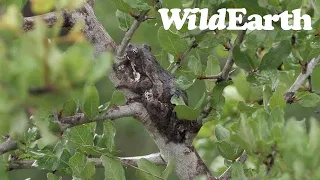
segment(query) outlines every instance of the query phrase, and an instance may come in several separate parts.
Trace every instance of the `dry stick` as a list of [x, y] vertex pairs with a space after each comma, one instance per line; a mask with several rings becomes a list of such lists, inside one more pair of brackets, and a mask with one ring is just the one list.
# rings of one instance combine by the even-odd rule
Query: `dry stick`
[[[217, 179], [219, 180], [231, 180], [231, 176], [232, 166], [231, 164], [226, 171]], [[235, 162], [237, 162], [244, 163], [248, 157], [248, 155], [245, 151]]]
[[[156, 153], [152, 154], [143, 156], [127, 157], [115, 157], [125, 166], [132, 166], [136, 167], [138, 163], [139, 160], [144, 159], [145, 159], [157, 165], [165, 165], [165, 163], [162, 158], [160, 153]], [[11, 160], [13, 161], [9, 161], [9, 165], [8, 169], [9, 171], [19, 169], [27, 169], [36, 168], [35, 164], [35, 160]], [[89, 163], [90, 162], [94, 162], [96, 168], [101, 168], [103, 167], [102, 161], [100, 158], [88, 158]]]
[[291, 103], [295, 102], [295, 96], [294, 98], [295, 93], [303, 84], [308, 77], [312, 75], [313, 70], [318, 63], [320, 59], [320, 57], [318, 57], [313, 59], [307, 64], [307, 68], [305, 72], [300, 73], [296, 80], [290, 88], [284, 95], [284, 99], [285, 99], [287, 103]]

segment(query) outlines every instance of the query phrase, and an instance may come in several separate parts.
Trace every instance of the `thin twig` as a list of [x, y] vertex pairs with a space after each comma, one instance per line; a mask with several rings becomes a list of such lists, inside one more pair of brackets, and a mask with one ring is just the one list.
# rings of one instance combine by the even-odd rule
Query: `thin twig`
[[146, 17], [149, 10], [145, 10], [147, 11], [143, 11], [136, 19], [133, 23], [129, 30], [127, 31], [122, 40], [119, 46], [118, 47], [117, 52], [117, 56], [118, 58], [122, 58], [124, 55], [126, 49], [134, 34], [139, 27], [141, 23], [145, 21], [147, 17]]
[[315, 67], [318, 63], [320, 61], [320, 57], [319, 57], [312, 59], [307, 65], [306, 72], [301, 72], [299, 76], [298, 76], [296, 80], [290, 88], [284, 95], [284, 99], [285, 99], [287, 103], [291, 103], [295, 102], [295, 98], [294, 96], [296, 92], [303, 84], [308, 77], [311, 76], [312, 73]]
[[[217, 179], [219, 180], [231, 180], [231, 176], [232, 166], [231, 164], [226, 171]], [[237, 162], [244, 163], [247, 159], [248, 158], [248, 154], [245, 152], [234, 162]]]
[[204, 76], [202, 75], [198, 77], [199, 80], [212, 79], [219, 79], [220, 77], [220, 75], [214, 75]]
[[176, 70], [180, 68], [182, 63], [183, 59], [185, 59], [186, 56], [190, 53], [192, 49], [196, 48], [198, 45], [197, 41], [195, 40], [194, 40], [189, 48], [180, 56], [179, 56], [177, 61], [171, 71], [172, 75], [173, 74], [177, 71]]
[[242, 30], [240, 31], [239, 31], [238, 35], [235, 41], [233, 46], [231, 48], [231, 52], [227, 59], [226, 63], [221, 73], [221, 77], [220, 80], [225, 81], [229, 79], [229, 73], [231, 72], [233, 64], [234, 64], [233, 55], [233, 53], [232, 53], [235, 46], [239, 46], [242, 42], [244, 39], [246, 32], [246, 30]]

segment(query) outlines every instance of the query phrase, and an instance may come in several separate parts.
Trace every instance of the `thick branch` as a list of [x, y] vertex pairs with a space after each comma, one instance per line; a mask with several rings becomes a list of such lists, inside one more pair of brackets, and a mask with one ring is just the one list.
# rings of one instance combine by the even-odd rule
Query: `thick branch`
[[[123, 165], [128, 167], [132, 166], [136, 167], [138, 166], [137, 164], [140, 159], [145, 159], [157, 165], [164, 165], [166, 164], [162, 158], [160, 153], [156, 153], [152, 154], [143, 156], [127, 157], [121, 157], [117, 158]], [[35, 161], [36, 160], [12, 160], [14, 161], [9, 161], [9, 166], [8, 170], [13, 171], [11, 170], [26, 169], [30, 169], [35, 168], [37, 167]], [[94, 162], [96, 168], [103, 168], [102, 160], [99, 158], [88, 158], [89, 163], [90, 162]]]
[[307, 68], [305, 72], [303, 72], [299, 75], [294, 83], [287, 92], [287, 93], [284, 94], [284, 99], [285, 97], [286, 102], [291, 103], [293, 103], [295, 100], [294, 96], [296, 92], [303, 84], [308, 77], [311, 76], [312, 73], [314, 69], [318, 63], [320, 59], [320, 57], [312, 59], [307, 65]]
[[0, 144], [0, 155], [1, 155], [7, 152], [14, 150], [18, 148], [18, 146], [16, 142], [10, 138], [9, 137], [6, 141]]

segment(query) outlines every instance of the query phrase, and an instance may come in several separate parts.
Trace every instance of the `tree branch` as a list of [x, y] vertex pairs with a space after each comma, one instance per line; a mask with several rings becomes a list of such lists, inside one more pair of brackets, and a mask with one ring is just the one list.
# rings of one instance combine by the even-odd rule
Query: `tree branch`
[[197, 41], [195, 40], [194, 40], [189, 48], [180, 56], [179, 56], [177, 61], [171, 71], [172, 75], [173, 74], [177, 71], [176, 70], [180, 68], [182, 63], [183, 59], [185, 59], [186, 56], [190, 53], [192, 49], [196, 48], [198, 45]]
[[127, 104], [129, 105], [120, 106], [116, 106], [108, 110], [107, 112], [103, 113], [93, 120], [87, 119], [83, 113], [77, 113], [76, 115], [68, 117], [62, 118], [60, 121], [60, 127], [62, 131], [63, 131], [69, 128], [83, 124], [100, 121], [107, 120], [109, 119], [112, 120], [124, 117], [136, 116], [140, 114], [141, 109], [141, 105], [138, 103]]
[[[124, 117], [138, 116], [140, 114], [141, 108], [142, 106], [138, 103], [134, 103], [129, 105], [121, 106], [117, 106], [110, 109], [107, 112], [103, 113], [95, 119], [91, 120], [85, 117], [86, 116], [82, 113], [78, 113], [73, 116], [65, 117], [59, 120], [60, 126], [61, 131], [64, 131], [69, 128], [80, 125], [93, 122], [104, 120], [108, 120], [108, 119], [112, 120]], [[16, 141], [15, 141], [10, 138], [9, 137], [6, 141], [0, 144], [0, 155], [1, 155], [7, 152], [18, 149], [18, 145]]]
[[126, 49], [133, 36], [136, 31], [140, 26], [140, 24], [146, 20], [146, 16], [149, 11], [150, 10], [146, 10], [141, 13], [140, 14], [133, 23], [129, 30], [127, 31], [122, 40], [118, 48], [117, 52], [117, 56], [118, 58], [122, 58], [124, 55]]
[[[228, 166], [228, 169], [217, 179], [220, 180], [231, 180], [231, 176], [232, 166], [231, 164], [229, 168]], [[245, 152], [234, 162], [238, 162], [243, 163], [247, 160], [248, 156], [249, 155]]]
[[6, 141], [0, 144], [0, 155], [1, 155], [7, 152], [17, 149], [18, 147], [17, 143], [9, 137], [9, 138], [6, 139]]
[[97, 55], [103, 52], [108, 51], [115, 52], [117, 47], [114, 41], [109, 35], [104, 28], [98, 21], [94, 13], [92, 7], [88, 3], [84, 3], [83, 7], [73, 11], [52, 12], [42, 15], [30, 17], [25, 17], [23, 20], [23, 30], [28, 31], [33, 29], [35, 25], [35, 20], [38, 18], [43, 19], [46, 24], [50, 27], [56, 23], [59, 17], [59, 15], [63, 17], [63, 27], [72, 28], [77, 22], [81, 21], [85, 22], [85, 26], [82, 30], [84, 34], [88, 41], [90, 41], [95, 48]]
[[[119, 157], [117, 158], [124, 166], [129, 167], [137, 167], [138, 165], [138, 161], [142, 159], [145, 159], [157, 165], [164, 165], [166, 164], [164, 160], [162, 158], [160, 153], [156, 153], [152, 154], [143, 156], [127, 157]], [[32, 169], [38, 167], [34, 164], [36, 164], [36, 161], [34, 160], [11, 160], [13, 161], [9, 161], [9, 165], [8, 169], [9, 171], [21, 169]], [[89, 163], [90, 162], [94, 162], [96, 168], [103, 168], [102, 160], [99, 158], [88, 158]]]
[[35, 22], [37, 18], [41, 19], [50, 27], [54, 25], [57, 21], [59, 17], [59, 13], [55, 12], [51, 12], [49, 13], [37, 16], [29, 17], [25, 17], [23, 20], [23, 24], [22, 29], [25, 31], [29, 31], [33, 29], [35, 25]]
[[308, 77], [311, 76], [312, 73], [315, 67], [318, 63], [320, 59], [320, 57], [318, 57], [313, 59], [307, 64], [307, 68], [306, 71], [301, 73], [297, 78], [296, 80], [290, 88], [284, 95], [284, 97], [287, 103], [293, 103], [295, 100], [294, 96], [296, 92], [303, 84]]
[[221, 73], [220, 74], [219, 80], [221, 81], [225, 81], [228, 80], [229, 76], [230, 71], [231, 72], [233, 64], [234, 64], [233, 55], [233, 50], [235, 46], [239, 46], [242, 42], [243, 41], [246, 34], [246, 30], [243, 30], [239, 31], [238, 35], [235, 41], [233, 46], [232, 46], [230, 55], [228, 57], [225, 65]]

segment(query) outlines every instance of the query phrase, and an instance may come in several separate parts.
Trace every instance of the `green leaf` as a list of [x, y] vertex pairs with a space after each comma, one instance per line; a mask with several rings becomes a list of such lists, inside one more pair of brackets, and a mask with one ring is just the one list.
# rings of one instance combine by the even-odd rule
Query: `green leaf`
[[263, 88], [263, 104], [265, 109], [268, 110], [269, 104], [269, 99], [271, 98], [272, 94], [272, 90], [270, 86], [268, 85], [264, 85]]
[[242, 154], [244, 150], [239, 147], [240, 146], [235, 144], [228, 141], [221, 141], [217, 142], [218, 147], [218, 151], [221, 156], [226, 159], [231, 160], [235, 160]]
[[303, 4], [303, 0], [285, 0], [282, 2], [285, 6], [286, 4], [286, 10], [290, 11], [289, 12], [293, 10], [301, 8], [302, 4]]
[[175, 105], [186, 105], [184, 101], [183, 97], [179, 96], [175, 94], [171, 97], [171, 103]]
[[47, 1], [41, 0], [33, 0], [32, 2], [33, 6], [32, 7], [32, 11], [37, 14], [43, 14], [48, 12], [53, 9], [56, 2], [56, 0], [45, 0]]
[[320, 99], [319, 95], [318, 95], [314, 93], [302, 93], [296, 96], [298, 97], [296, 98], [300, 99], [299, 102], [300, 105], [304, 107], [316, 107], [317, 105], [320, 101]]
[[95, 83], [102, 78], [106, 77], [107, 75], [108, 70], [112, 67], [114, 57], [112, 53], [108, 52], [103, 52], [105, 53], [101, 53], [97, 59], [93, 61], [94, 64], [92, 70], [89, 75], [88, 80], [88, 84], [91, 84]]
[[222, 126], [218, 124], [215, 129], [215, 135], [217, 139], [217, 140], [222, 141], [230, 141], [230, 131]]
[[192, 86], [194, 84], [195, 80], [190, 81], [187, 77], [182, 75], [183, 76], [181, 76], [177, 79], [176, 79], [175, 83], [177, 87], [178, 88], [182, 90], [186, 90]]
[[239, 93], [246, 101], [251, 99], [250, 98], [250, 97], [252, 93], [252, 91], [249, 83], [247, 82], [245, 73], [244, 72], [240, 72], [237, 76], [232, 78], [232, 80]]
[[316, 153], [317, 151], [320, 147], [319, 136], [320, 138], [320, 128], [319, 124], [315, 118], [311, 118], [310, 123], [309, 141], [309, 145], [308, 147], [312, 153]]
[[52, 173], [47, 173], [47, 180], [62, 180], [62, 177], [59, 177]]
[[75, 114], [77, 110], [77, 104], [74, 100], [70, 100], [68, 101], [63, 105], [62, 116], [62, 117], [66, 117], [71, 116]]
[[[247, 11], [247, 15], [252, 14], [257, 14], [264, 15], [266, 13], [266, 9], [263, 8], [259, 6], [258, 1], [246, 0], [232, 0], [236, 7], [239, 8], [246, 8]], [[235, 8], [234, 6], [233, 8]]]
[[167, 178], [168, 180], [169, 175], [172, 173], [173, 173], [175, 166], [175, 164], [173, 158], [169, 158], [169, 160], [165, 169], [162, 173], [162, 176], [160, 176], [166, 180]]
[[56, 153], [58, 158], [59, 158], [60, 162], [59, 166], [58, 166], [57, 170], [60, 172], [66, 173], [71, 175], [72, 174], [72, 170], [68, 163], [69, 160], [72, 156], [70, 152], [64, 147], [62, 148], [64, 148], [61, 154], [60, 155]]
[[242, 51], [240, 50], [240, 46], [235, 46], [233, 50], [233, 55], [235, 64], [239, 67], [247, 71], [252, 71], [256, 69], [257, 67], [257, 60], [253, 59], [249, 54], [247, 51]]
[[274, 69], [278, 68], [285, 59], [286, 58], [288, 57], [291, 52], [292, 48], [291, 44], [289, 40], [282, 40], [277, 46], [273, 47], [269, 50], [267, 54], [264, 55], [260, 65], [259, 70]]
[[13, 4], [14, 5], [18, 7], [20, 9], [22, 9], [24, 7], [28, 0], [4, 0], [3, 6], [4, 5], [6, 7], [7, 7]]
[[236, 134], [232, 134], [231, 139], [234, 142], [238, 144], [249, 153], [252, 153], [256, 147], [256, 142], [255, 135], [252, 128], [251, 127], [248, 122], [248, 118], [243, 114], [242, 113], [239, 121], [237, 125], [238, 129], [237, 128]]
[[114, 4], [117, 9], [121, 11], [126, 13], [130, 13], [132, 9], [128, 3], [127, 3], [123, 0], [110, 0], [110, 2]]
[[320, 67], [316, 67], [313, 71], [311, 81], [312, 79], [312, 85], [315, 92], [320, 92], [320, 81], [316, 78], [314, 77], [320, 77]]
[[172, 33], [170, 30], [166, 30], [162, 27], [161, 27], [158, 32], [158, 39], [159, 43], [163, 50], [164, 50], [177, 57], [181, 55], [189, 48], [188, 43], [185, 39], [180, 38], [177, 34]]
[[283, 94], [285, 93], [286, 89], [284, 86], [278, 86], [274, 93], [270, 99], [269, 102], [269, 106], [270, 104], [271, 109], [275, 109], [275, 108], [279, 107], [283, 109], [286, 107], [286, 101], [284, 99]]
[[0, 162], [0, 179], [7, 180], [9, 180], [8, 174], [4, 163], [1, 157]]
[[179, 106], [175, 106], [174, 110], [177, 114], [178, 119], [185, 120], [196, 120], [196, 118], [200, 115], [201, 111], [200, 109], [194, 109], [188, 106], [184, 105], [177, 105]]
[[265, 141], [266, 141], [270, 133], [269, 130], [268, 118], [269, 114], [268, 115], [264, 109], [258, 109], [253, 115], [254, 120], [249, 122], [252, 128], [256, 138], [256, 140]]
[[232, 82], [228, 81], [230, 82], [222, 82], [216, 85], [213, 89], [211, 95], [212, 93], [212, 106], [214, 110], [215, 108], [215, 111], [219, 113], [219, 111], [222, 111], [223, 107], [225, 104], [225, 97], [223, 96], [223, 92], [225, 88], [226, 87], [232, 83]]
[[[162, 173], [160, 168], [151, 162], [143, 158], [138, 161], [138, 167], [142, 170], [140, 170], [138, 169], [137, 168], [136, 175], [137, 177], [142, 180], [159, 180], [158, 176], [160, 178]], [[146, 171], [146, 172], [143, 172], [144, 171]]]
[[191, 56], [187, 58], [188, 66], [189, 69], [197, 76], [201, 75], [202, 73], [202, 67], [201, 60], [195, 56]]
[[123, 168], [119, 159], [115, 158], [115, 157], [101, 156], [102, 163], [105, 169], [105, 173], [104, 171], [105, 176], [105, 180], [125, 180], [125, 173]]
[[116, 13], [116, 17], [117, 17], [120, 29], [126, 32], [131, 26], [133, 22], [133, 18], [130, 15], [130, 14], [122, 12], [122, 11], [117, 10]]
[[85, 147], [94, 145], [93, 144], [93, 135], [91, 127], [88, 125], [82, 125], [78, 126], [70, 128], [70, 132], [68, 134], [70, 141], [71, 141], [76, 144], [76, 145]]
[[85, 88], [85, 92], [84, 103], [83, 107], [85, 115], [90, 119], [94, 119], [99, 113], [99, 108], [98, 110], [99, 104], [99, 94], [95, 86], [89, 86]]
[[232, 164], [231, 172], [231, 176], [232, 180], [247, 180], [247, 176], [246, 178], [244, 171], [243, 166], [240, 162], [236, 162]]
[[110, 105], [123, 105], [125, 103], [126, 99], [126, 98], [123, 92], [119, 90], [115, 90], [112, 95], [112, 99], [111, 100]]
[[[205, 72], [205, 76], [215, 75], [219, 74], [221, 70], [220, 71], [220, 66], [219, 62], [215, 56], [210, 55], [208, 58], [207, 62], [207, 66]], [[211, 92], [215, 86], [216, 85], [215, 82], [217, 80], [204, 80], [206, 85], [206, 88], [207, 92]]]
[[37, 160], [38, 168], [42, 168], [47, 170], [54, 171], [58, 168], [60, 162], [56, 155], [51, 152], [47, 152], [42, 154], [41, 155]]
[[116, 130], [113, 122], [111, 121], [104, 121], [103, 126], [104, 126], [103, 130], [104, 130], [102, 135], [98, 140], [98, 142], [96, 143], [98, 147], [105, 148], [110, 152], [114, 150], [115, 146], [114, 138], [116, 133]]
[[78, 152], [76, 154], [69, 159], [69, 164], [72, 170], [73, 176], [73, 177], [80, 178], [84, 180], [88, 180], [92, 179], [92, 176], [95, 175], [96, 172], [94, 162], [88, 162], [87, 157], [84, 155]]

